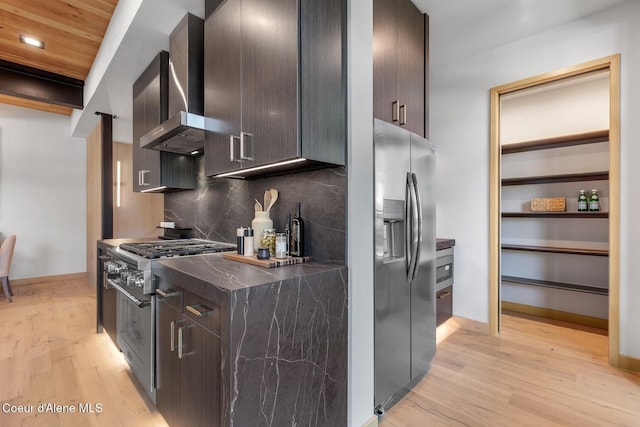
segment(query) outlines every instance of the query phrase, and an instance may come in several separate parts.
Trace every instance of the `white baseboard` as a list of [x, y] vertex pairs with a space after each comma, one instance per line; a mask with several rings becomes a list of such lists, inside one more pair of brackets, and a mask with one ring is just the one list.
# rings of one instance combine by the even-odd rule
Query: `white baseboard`
[[86, 279], [86, 272], [82, 272], [80, 273], [75, 273], [59, 275], [46, 276], [27, 278], [15, 279], [11, 279], [10, 283], [12, 287], [17, 286], [33, 284], [45, 283], [57, 281], [69, 280]]

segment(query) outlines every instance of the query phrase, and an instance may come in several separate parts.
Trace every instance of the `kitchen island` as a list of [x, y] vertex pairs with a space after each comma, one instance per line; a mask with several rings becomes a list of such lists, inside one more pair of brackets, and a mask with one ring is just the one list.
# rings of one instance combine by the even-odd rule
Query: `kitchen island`
[[[340, 265], [309, 263], [268, 269], [224, 259], [221, 253], [155, 260], [153, 270], [158, 291], [157, 339], [158, 407], [170, 424], [193, 415], [193, 399], [209, 414], [201, 416], [218, 418], [213, 408], [219, 406], [219, 426], [265, 425], [303, 425], [338, 426], [347, 425], [347, 268]], [[192, 369], [194, 364], [202, 366], [202, 373], [210, 378], [182, 372], [181, 378], [195, 378], [191, 383], [176, 387], [189, 397], [177, 397], [174, 370]], [[205, 331], [198, 335], [202, 349], [209, 348], [210, 360], [197, 363], [199, 349], [182, 336], [198, 330]], [[171, 349], [177, 346], [187, 352], [177, 363]], [[218, 425], [215, 419], [208, 421], [208, 425]], [[204, 421], [196, 416], [192, 422]], [[187, 363], [190, 357], [195, 363]]]

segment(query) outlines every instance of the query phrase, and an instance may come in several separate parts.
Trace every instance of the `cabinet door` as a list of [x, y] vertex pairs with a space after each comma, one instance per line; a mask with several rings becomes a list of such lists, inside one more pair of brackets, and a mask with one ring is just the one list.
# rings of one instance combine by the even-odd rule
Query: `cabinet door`
[[148, 129], [150, 102], [147, 92], [144, 90], [133, 99], [133, 106], [133, 188], [136, 193], [152, 187], [152, 185], [157, 186], [160, 180], [159, 173], [160, 153], [154, 150], [140, 148], [139, 138], [145, 134]]
[[217, 426], [221, 424], [221, 361], [221, 347], [220, 338], [214, 334], [190, 319], [184, 317], [185, 322], [181, 328], [182, 357], [180, 361], [182, 373], [182, 409], [183, 419], [180, 425], [191, 426]]
[[167, 109], [166, 96], [161, 96], [168, 92], [168, 53], [162, 51], [151, 63], [134, 83], [133, 92], [133, 173], [134, 191], [139, 191], [161, 185], [160, 152], [153, 150], [140, 148], [139, 138], [167, 119]]
[[373, 7], [373, 101], [374, 117], [389, 123], [398, 124], [399, 105], [397, 81], [398, 45], [398, 23], [397, 0], [374, 0]]
[[[145, 127], [144, 132], [145, 134], [163, 122], [167, 117], [166, 111], [163, 112], [159, 100], [162, 99], [161, 92], [161, 76], [157, 75], [149, 84], [143, 93], [144, 99], [144, 107]], [[157, 187], [161, 185], [160, 167], [160, 152], [154, 150], [144, 149], [142, 166], [144, 171], [142, 178], [142, 186], [148, 188]]]
[[244, 0], [242, 4], [242, 131], [245, 135], [245, 146], [250, 150], [253, 161], [249, 161], [247, 165], [262, 164], [294, 157], [298, 155], [298, 99], [297, 95], [298, 73], [298, 9], [296, 0]]
[[180, 425], [181, 420], [180, 407], [180, 388], [181, 377], [179, 361], [177, 354], [177, 329], [182, 325], [181, 314], [167, 303], [159, 300], [157, 304], [156, 353], [156, 405], [169, 425]]
[[240, 160], [241, 98], [241, 23], [242, 5], [240, 0], [228, 0], [206, 19], [204, 29], [205, 49], [205, 116], [216, 119], [216, 131], [207, 133], [205, 145], [205, 173], [209, 176], [238, 169], [243, 166]]
[[398, 88], [398, 98], [400, 102], [400, 123], [402, 127], [421, 136], [425, 136], [425, 16], [408, 0], [398, 0], [397, 4], [398, 22], [398, 68], [397, 72]]

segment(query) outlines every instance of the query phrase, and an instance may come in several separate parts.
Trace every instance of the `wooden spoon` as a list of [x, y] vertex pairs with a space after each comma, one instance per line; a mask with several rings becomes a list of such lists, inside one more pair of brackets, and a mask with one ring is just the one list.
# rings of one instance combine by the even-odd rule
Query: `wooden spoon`
[[255, 204], [255, 211], [258, 212], [263, 210], [263, 208], [259, 201], [256, 199], [254, 199], [256, 203]]
[[271, 194], [269, 190], [265, 190], [264, 197], [264, 211], [269, 211], [269, 208], [271, 204]]
[[265, 210], [269, 211], [273, 205], [275, 205], [276, 202], [278, 198], [278, 190], [274, 189], [270, 189], [269, 191], [270, 193], [270, 203], [267, 209]]

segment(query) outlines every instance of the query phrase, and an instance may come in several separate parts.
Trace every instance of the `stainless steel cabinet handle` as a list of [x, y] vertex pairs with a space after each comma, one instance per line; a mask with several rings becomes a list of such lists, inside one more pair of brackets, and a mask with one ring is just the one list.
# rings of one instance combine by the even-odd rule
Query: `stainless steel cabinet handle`
[[236, 158], [235, 153], [235, 140], [240, 141], [240, 138], [236, 136], [232, 135], [230, 135], [230, 161], [233, 162], [240, 162], [240, 160]]
[[392, 106], [392, 120], [393, 122], [397, 122], [399, 118], [399, 101], [395, 100], [397, 101], [393, 101]]
[[400, 106], [400, 125], [404, 125], [406, 124], [407, 112], [407, 106], [404, 104]]
[[185, 306], [185, 309], [199, 317], [204, 317], [208, 315], [209, 313], [213, 311], [213, 309], [203, 304], [198, 304], [196, 305], [191, 305]]
[[164, 298], [171, 297], [175, 296], [179, 294], [177, 291], [173, 290], [168, 290], [168, 292], [161, 289], [156, 289], [156, 293]]
[[415, 273], [418, 261], [419, 249], [419, 237], [416, 228], [418, 228], [419, 218], [419, 209], [416, 190], [415, 189], [415, 183], [413, 174], [408, 171], [406, 175], [407, 185], [407, 196], [409, 200], [407, 202], [407, 222], [411, 222], [407, 226], [407, 270], [406, 272], [408, 281], [413, 281], [415, 277]]
[[183, 349], [182, 351], [183, 343], [183, 327], [179, 327], [178, 330], [178, 358], [181, 359], [182, 359], [183, 355]]
[[416, 205], [415, 206], [415, 212], [417, 215], [417, 229], [416, 231], [417, 235], [415, 239], [416, 241], [416, 252], [415, 257], [416, 259], [412, 276], [412, 280], [415, 280], [418, 270], [420, 261], [422, 245], [422, 228], [423, 224], [422, 205], [421, 200], [416, 174], [412, 172], [413, 189], [414, 187]]
[[171, 352], [175, 351], [175, 334], [174, 329], [175, 331], [175, 326], [176, 322], [175, 321], [171, 321], [170, 328], [170, 348]]
[[149, 173], [151, 171], [147, 170], [143, 170], [139, 171], [139, 185], [142, 186], [148, 186], [151, 184], [147, 182], [146, 181], [145, 174]]
[[253, 160], [252, 153], [252, 135], [245, 132], [240, 132], [240, 160]]

